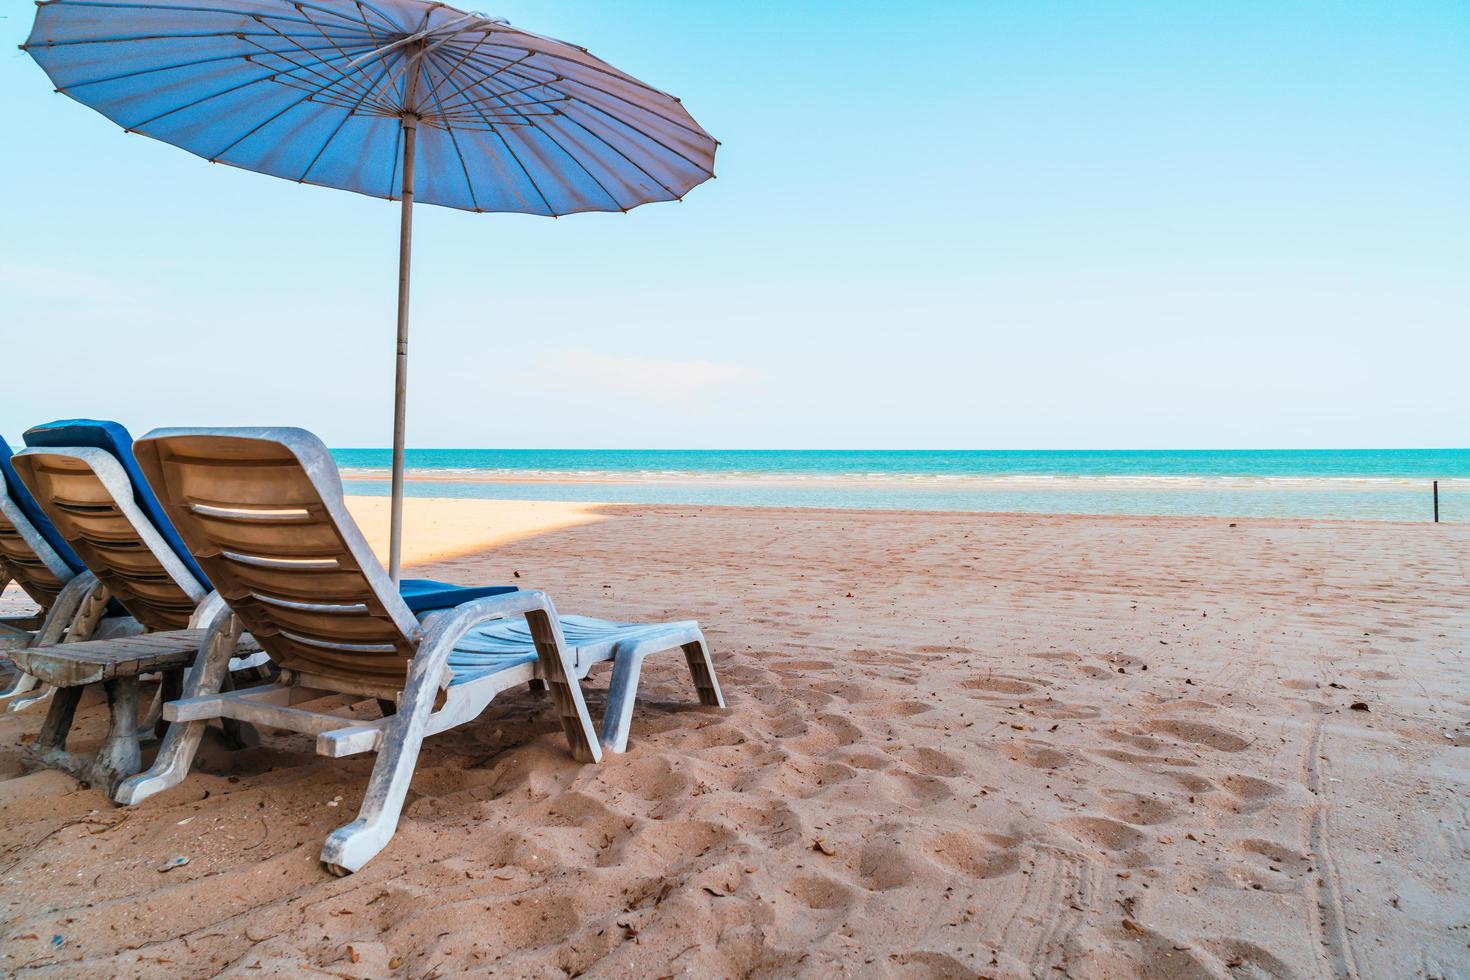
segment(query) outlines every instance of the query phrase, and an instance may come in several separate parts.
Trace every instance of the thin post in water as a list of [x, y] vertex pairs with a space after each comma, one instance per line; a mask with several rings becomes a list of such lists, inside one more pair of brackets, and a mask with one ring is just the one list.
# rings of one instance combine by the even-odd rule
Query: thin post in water
[[1439, 514], [1439, 480], [1433, 480], [1433, 522], [1438, 523], [1440, 519]]

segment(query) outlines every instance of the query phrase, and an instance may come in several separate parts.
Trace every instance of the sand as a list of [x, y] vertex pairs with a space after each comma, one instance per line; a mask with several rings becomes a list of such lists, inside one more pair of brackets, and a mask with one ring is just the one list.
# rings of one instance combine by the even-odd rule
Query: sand
[[[415, 572], [467, 583], [511, 581], [550, 590], [564, 611], [640, 619], [697, 617], [707, 627], [730, 706], [724, 713], [697, 705], [680, 657], [649, 663], [628, 753], [592, 767], [572, 763], [545, 699], [513, 691], [472, 725], [428, 742], [395, 842], [356, 876], [334, 880], [316, 865], [323, 836], [353, 815], [371, 759], [322, 760], [304, 737], [267, 733], [262, 747], [232, 754], [217, 747], [184, 786], [127, 811], [54, 772], [22, 776], [14, 747], [40, 716], [4, 716], [0, 737], [0, 972], [107, 975], [521, 976], [1465, 976], [1470, 970], [1470, 583], [1470, 527], [1415, 525], [509, 504], [413, 500], [409, 517]], [[607, 677], [594, 674], [587, 694], [596, 717]], [[381, 500], [352, 502], [382, 524]], [[94, 703], [82, 716], [96, 735], [103, 711]]]

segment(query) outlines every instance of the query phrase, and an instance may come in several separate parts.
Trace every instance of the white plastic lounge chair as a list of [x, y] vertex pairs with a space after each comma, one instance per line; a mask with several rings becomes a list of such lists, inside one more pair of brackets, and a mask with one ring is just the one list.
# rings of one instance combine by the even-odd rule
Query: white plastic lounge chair
[[[357, 819], [328, 835], [320, 859], [338, 875], [357, 870], [392, 839], [424, 737], [474, 720], [501, 690], [537, 681], [548, 684], [576, 760], [596, 762], [602, 756], [578, 682], [595, 663], [613, 661], [614, 672], [601, 745], [618, 752], [624, 748], [641, 659], [660, 650], [684, 651], [703, 704], [724, 706], [712, 663], [697, 622], [639, 626], [557, 615], [550, 598], [536, 590], [459, 598], [450, 593], [416, 612], [395, 588], [345, 508], [339, 474], [325, 445], [300, 428], [157, 429], [136, 443], [137, 458], [180, 533], [241, 623], [215, 627], [224, 639], [243, 624], [282, 669], [279, 684], [222, 694], [223, 644], [206, 644], [185, 682], [183, 698], [163, 708], [172, 724], [151, 770], [122, 782], [113, 798], [130, 805], [184, 780], [206, 721], [225, 717], [316, 736], [318, 753], [332, 758], [374, 750], [378, 756]], [[371, 722], [292, 706], [333, 692], [385, 704], [391, 713]]]
[[[224, 604], [206, 588], [205, 579], [176, 537], [135, 467], [126, 430], [114, 423], [75, 420], [34, 428], [25, 434], [29, 447], [11, 459], [15, 471], [68, 547], [89, 569], [72, 580], [91, 579], [71, 628], [61, 643], [34, 643], [11, 651], [10, 656], [25, 674], [55, 688], [40, 735], [23, 750], [23, 762], [57, 768], [108, 787], [141, 768], [138, 716], [139, 681], [143, 673], [161, 671], [164, 679], [144, 727], [152, 727], [166, 694], [177, 694], [184, 668], [193, 660], [204, 635], [198, 627]], [[104, 683], [111, 713], [111, 728], [101, 751], [93, 758], [77, 757], [65, 749], [65, 741], [85, 685]], [[130, 627], [106, 635], [86, 629], [114, 601], [128, 613]], [[268, 660], [258, 651], [250, 659], [234, 659], [230, 668], [243, 671]], [[241, 653], [259, 649], [246, 640]], [[81, 445], [56, 445], [69, 440]]]

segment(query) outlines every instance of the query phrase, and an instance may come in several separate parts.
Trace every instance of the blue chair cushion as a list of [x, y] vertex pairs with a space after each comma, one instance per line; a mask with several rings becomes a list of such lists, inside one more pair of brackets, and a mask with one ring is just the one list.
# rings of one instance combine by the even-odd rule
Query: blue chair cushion
[[51, 522], [17, 474], [11, 462], [12, 452], [7, 441], [0, 437], [0, 481], [9, 497], [73, 573], [78, 574], [85, 570], [85, 565], [70, 547]]
[[142, 474], [133, 454], [131, 437], [125, 427], [116, 422], [83, 419], [57, 421], [33, 427], [23, 434], [24, 441], [28, 447], [80, 447], [102, 449], [117, 459], [129, 476], [136, 505], [148, 518], [198, 582], [209, 592], [213, 587], [180, 538]]
[[519, 589], [513, 586], [463, 587], [432, 580], [418, 579], [406, 579], [399, 582], [400, 593], [412, 612], [417, 615], [441, 609], [451, 608], [476, 599], [515, 592]]

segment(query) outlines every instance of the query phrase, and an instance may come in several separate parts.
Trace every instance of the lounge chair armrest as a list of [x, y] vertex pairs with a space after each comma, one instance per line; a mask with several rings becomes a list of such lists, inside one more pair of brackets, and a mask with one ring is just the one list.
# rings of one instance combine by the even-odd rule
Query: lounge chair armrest
[[569, 741], [573, 757], [583, 762], [601, 761], [601, 749], [579, 686], [571, 652], [567, 647], [554, 604], [549, 596], [539, 590], [526, 590], [478, 599], [428, 617], [424, 623], [425, 631], [410, 671], [409, 687], [414, 686], [414, 676], [430, 677], [439, 688], [447, 685], [450, 678], [448, 658], [455, 646], [472, 630], [485, 622], [519, 614], [525, 616], [539, 659], [543, 679], [550, 689]]

